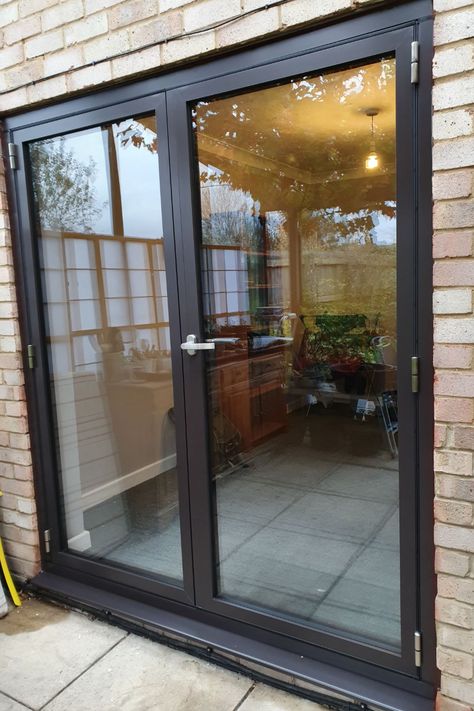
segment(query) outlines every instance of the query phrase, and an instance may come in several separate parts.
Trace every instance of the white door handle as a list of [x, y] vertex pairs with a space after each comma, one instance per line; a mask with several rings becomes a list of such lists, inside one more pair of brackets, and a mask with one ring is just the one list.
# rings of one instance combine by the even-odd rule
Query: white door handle
[[184, 350], [191, 356], [195, 355], [198, 350], [215, 350], [215, 342], [197, 342], [197, 337], [193, 334], [189, 334], [186, 339], [186, 342], [181, 344], [181, 349]]

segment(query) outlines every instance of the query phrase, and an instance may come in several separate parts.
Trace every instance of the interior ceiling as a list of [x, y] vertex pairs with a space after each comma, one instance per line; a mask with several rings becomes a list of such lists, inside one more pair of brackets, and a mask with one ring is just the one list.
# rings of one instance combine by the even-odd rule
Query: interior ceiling
[[354, 181], [366, 181], [373, 178], [365, 169], [365, 158], [371, 147], [371, 119], [366, 112], [377, 111], [374, 121], [375, 147], [382, 159], [378, 177], [378, 193], [382, 187], [387, 200], [393, 199], [395, 164], [395, 65], [393, 58], [320, 75], [310, 75], [284, 84], [198, 104], [195, 111], [199, 157], [202, 162], [225, 172], [233, 185], [255, 192], [256, 175], [272, 177], [275, 189], [275, 177], [280, 180], [280, 189], [291, 180], [305, 185], [316, 197], [321, 185], [337, 182], [338, 201], [342, 191], [354, 193]]

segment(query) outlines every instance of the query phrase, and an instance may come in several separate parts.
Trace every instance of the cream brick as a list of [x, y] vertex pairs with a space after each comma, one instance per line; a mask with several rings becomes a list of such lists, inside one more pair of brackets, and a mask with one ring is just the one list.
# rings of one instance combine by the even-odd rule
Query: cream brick
[[69, 91], [75, 91], [94, 86], [111, 80], [112, 77], [111, 62], [104, 62], [96, 66], [87, 67], [70, 73], [67, 79], [67, 86]]
[[84, 13], [83, 4], [81, 0], [69, 0], [66, 2], [62, 2], [47, 10], [42, 13], [41, 18], [43, 31], [49, 30], [66, 25], [66, 24], [83, 17]]
[[75, 44], [105, 33], [108, 29], [107, 16], [105, 12], [101, 12], [90, 16], [75, 22], [65, 27], [64, 30], [65, 44], [70, 45]]
[[454, 202], [438, 202], [434, 204], [433, 219], [433, 223], [434, 229], [448, 229], [458, 227], [462, 228], [474, 226], [474, 200], [459, 200]]
[[472, 367], [473, 363], [473, 350], [472, 346], [466, 345], [447, 345], [436, 343], [434, 346], [434, 358], [433, 363], [435, 368], [455, 368], [468, 369]]
[[442, 648], [438, 650], [437, 659], [437, 663], [438, 667], [441, 671], [468, 679], [471, 679], [473, 674], [473, 661], [472, 657], [465, 653]]
[[160, 0], [160, 9], [163, 13], [171, 9], [175, 9], [180, 8], [193, 2], [196, 0]]
[[95, 62], [126, 52], [129, 48], [129, 39], [128, 30], [122, 30], [115, 32], [110, 32], [105, 36], [90, 41], [85, 44], [83, 50], [86, 63]]
[[[130, 46], [132, 49], [160, 43], [169, 38], [175, 36], [179, 36], [182, 32], [182, 16], [178, 13], [172, 13], [151, 22], [130, 27]], [[180, 42], [185, 40], [176, 40]]]
[[433, 297], [433, 309], [435, 314], [462, 314], [471, 313], [473, 304], [472, 295], [472, 291], [470, 288], [460, 289], [451, 288], [453, 289], [435, 290]]
[[[449, 523], [459, 525], [465, 525], [470, 526], [473, 521], [473, 511], [472, 504], [468, 502], [454, 501], [450, 501], [442, 499], [436, 499], [434, 508], [436, 520], [445, 523]], [[438, 588], [438, 593], [445, 597], [451, 597], [451, 595], [447, 595], [445, 590]]]
[[64, 50], [46, 55], [44, 59], [44, 71], [46, 76], [68, 71], [72, 69], [80, 67], [84, 62], [82, 46], [74, 46]]
[[293, 26], [314, 20], [328, 15], [332, 15], [350, 8], [351, 4], [350, 0], [322, 0], [316, 3], [308, 2], [305, 0], [291, 0], [281, 6], [281, 22], [283, 27]]
[[444, 170], [474, 165], [474, 137], [470, 136], [435, 143], [433, 149], [433, 170]]
[[26, 17], [39, 12], [49, 7], [58, 5], [58, 0], [20, 0], [19, 5], [20, 13], [21, 17]]
[[474, 48], [470, 42], [452, 47], [447, 47], [437, 50], [434, 57], [433, 66], [433, 76], [437, 78], [468, 71], [474, 69]]
[[[455, 526], [437, 522], [435, 525], [435, 544], [447, 548], [451, 548], [457, 550], [466, 551], [472, 553], [474, 552], [474, 529], [470, 528], [466, 528], [459, 526]], [[474, 607], [471, 612], [474, 614]]]
[[0, 27], [7, 26], [14, 23], [18, 19], [19, 15], [18, 5], [16, 3], [12, 3], [5, 7], [0, 11]]
[[436, 82], [433, 88], [433, 104], [435, 111], [455, 107], [463, 106], [472, 103], [472, 99], [474, 91], [474, 72], [461, 77], [457, 76], [451, 80], [451, 78], [441, 81]]
[[471, 681], [465, 681], [443, 674], [441, 678], [441, 689], [444, 694], [458, 700], [472, 704], [472, 700], [474, 697], [474, 683]]
[[40, 102], [56, 96], [60, 96], [65, 94], [67, 90], [66, 79], [64, 76], [56, 76], [58, 77], [51, 78], [28, 87], [27, 89], [28, 99], [30, 103]]
[[84, 4], [85, 14], [92, 14], [96, 12], [104, 10], [115, 5], [119, 3], [124, 2], [124, 0], [85, 0]]
[[[444, 200], [471, 196], [472, 192], [473, 174], [472, 170], [452, 170], [448, 172], [438, 173], [433, 174], [433, 200]], [[438, 148], [439, 144], [435, 147]]]
[[170, 64], [178, 62], [190, 57], [195, 57], [211, 51], [215, 48], [215, 32], [206, 32], [206, 33], [183, 38], [168, 42], [161, 46], [161, 60], [162, 64]]
[[[223, 28], [216, 30], [216, 36], [217, 46], [221, 47], [238, 44], [242, 42], [247, 42], [255, 39], [255, 18], [253, 14], [231, 23]], [[267, 34], [275, 32], [279, 29], [279, 19], [278, 8], [270, 8], [259, 15], [259, 32]]]
[[18, 511], [27, 514], [32, 514], [36, 512], [36, 502], [32, 499], [17, 498], [17, 505]]
[[221, 22], [229, 18], [239, 15], [241, 11], [240, 4], [240, 0], [228, 0], [224, 3], [220, 0], [201, 0], [203, 1], [185, 7], [183, 12], [184, 28], [185, 32], [187, 32]]
[[15, 44], [8, 47], [3, 47], [0, 50], [0, 69], [5, 69], [8, 67], [12, 67], [22, 62], [24, 57], [23, 52], [23, 44]]
[[455, 9], [461, 7], [469, 6], [472, 2], [472, 0], [434, 0], [433, 5], [435, 12], [444, 12]]
[[460, 372], [443, 370], [436, 372], [434, 388], [436, 394], [470, 397], [474, 397], [474, 372]]
[[136, 74], [159, 67], [161, 59], [159, 47], [151, 47], [147, 49], [136, 51], [123, 57], [112, 60], [112, 71], [114, 78], [120, 78], [129, 75]]
[[31, 59], [40, 55], [55, 51], [63, 47], [63, 37], [62, 30], [54, 30], [56, 31], [42, 34], [40, 36], [25, 42], [25, 54], [27, 59]]
[[[7, 87], [13, 89], [18, 85], [27, 84], [31, 82], [37, 81], [43, 77], [44, 67], [41, 59], [34, 59], [24, 64], [5, 71], [3, 73]], [[2, 97], [3, 102], [4, 97]]]
[[472, 112], [468, 109], [454, 109], [456, 110], [441, 111], [435, 112], [433, 116], [433, 138], [436, 140], [443, 140], [468, 135], [472, 133], [474, 129], [474, 122]]
[[467, 344], [474, 343], [474, 318], [459, 318], [455, 319], [449, 318], [439, 318], [435, 320], [434, 335], [435, 341], [439, 343]]
[[466, 9], [456, 10], [450, 13], [436, 15], [434, 25], [434, 45], [442, 45], [464, 39], [471, 39], [474, 34], [474, 8], [471, 6]]
[[474, 631], [461, 630], [461, 629], [445, 625], [440, 625], [437, 634], [439, 643], [445, 647], [461, 650], [474, 655]]
[[449, 475], [439, 474], [436, 477], [436, 491], [438, 496], [460, 500], [470, 501], [474, 501], [474, 482], [472, 478], [462, 478]]
[[[437, 548], [435, 556], [435, 564], [436, 572], [441, 573], [445, 573], [462, 577], [467, 576], [470, 568], [470, 559], [469, 555], [448, 550], [441, 548]], [[448, 647], [453, 645], [447, 644]]]
[[[434, 467], [436, 471], [465, 476], [471, 476], [473, 472], [473, 456], [471, 452], [466, 452], [451, 450], [436, 450], [434, 456]], [[469, 509], [471, 512], [471, 508], [469, 504]]]
[[6, 26], [4, 30], [4, 38], [5, 44], [10, 45], [32, 36], [41, 32], [41, 22], [39, 16], [33, 16]]
[[436, 603], [436, 619], [461, 628], [472, 630], [474, 625], [474, 610], [471, 606], [452, 600], [442, 598], [438, 596]]
[[158, 0], [138, 0], [130, 1], [113, 7], [108, 13], [109, 21], [109, 28], [112, 30], [122, 27], [127, 27], [142, 20], [155, 16], [159, 14], [159, 4]]

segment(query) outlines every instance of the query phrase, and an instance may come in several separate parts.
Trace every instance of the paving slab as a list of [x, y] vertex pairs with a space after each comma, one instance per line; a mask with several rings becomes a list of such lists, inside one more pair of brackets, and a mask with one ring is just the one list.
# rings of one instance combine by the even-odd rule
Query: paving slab
[[119, 711], [233, 711], [252, 685], [249, 679], [165, 646], [130, 634], [84, 674], [48, 704], [43, 711]]
[[258, 683], [241, 705], [238, 711], [328, 711], [320, 705], [308, 700], [303, 699], [293, 695]]
[[33, 709], [39, 709], [127, 635], [119, 629], [106, 624], [91, 620], [85, 616], [33, 599], [24, 601], [22, 607], [12, 610], [0, 625], [0, 691]]
[[4, 694], [0, 693], [0, 711], [29, 711], [31, 710], [27, 707], [4, 695]]

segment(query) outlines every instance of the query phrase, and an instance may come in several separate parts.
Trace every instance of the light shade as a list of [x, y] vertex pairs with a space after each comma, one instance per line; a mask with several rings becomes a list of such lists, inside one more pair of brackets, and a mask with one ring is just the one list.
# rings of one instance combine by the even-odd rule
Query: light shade
[[374, 151], [371, 151], [368, 155], [365, 162], [365, 166], [367, 170], [373, 170], [379, 167], [379, 163], [380, 163], [378, 154]]

